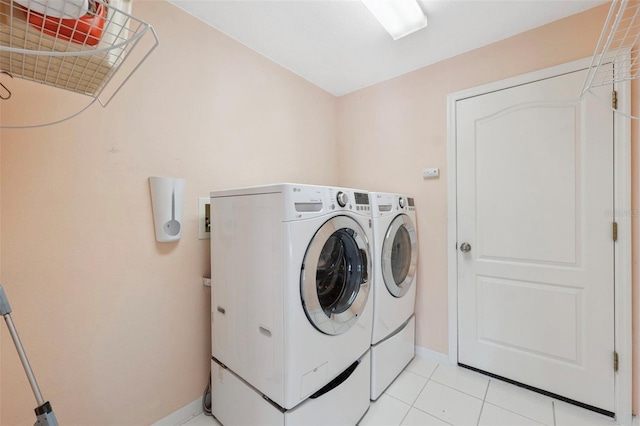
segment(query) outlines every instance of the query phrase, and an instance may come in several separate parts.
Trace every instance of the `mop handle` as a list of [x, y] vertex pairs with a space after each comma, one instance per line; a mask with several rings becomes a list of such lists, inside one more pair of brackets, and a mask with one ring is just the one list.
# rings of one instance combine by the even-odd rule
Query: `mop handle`
[[20, 359], [38, 404], [40, 406], [45, 403], [28, 360], [21, 342], [10, 315], [11, 309], [5, 292], [0, 284], [0, 315], [4, 316], [6, 322], [10, 333], [16, 347]]

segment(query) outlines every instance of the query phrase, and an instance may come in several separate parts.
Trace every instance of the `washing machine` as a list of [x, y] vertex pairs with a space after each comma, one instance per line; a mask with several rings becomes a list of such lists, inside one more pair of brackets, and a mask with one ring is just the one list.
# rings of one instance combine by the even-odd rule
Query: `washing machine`
[[415, 304], [417, 259], [418, 253], [415, 204], [413, 198], [398, 194], [370, 192], [373, 233], [374, 270], [373, 277], [374, 291], [373, 298], [374, 316], [371, 346], [371, 399], [376, 400], [414, 357], [415, 349], [415, 321], [414, 310]]
[[368, 408], [370, 383], [370, 350], [373, 313], [371, 278], [372, 271], [370, 242], [372, 238], [369, 193], [352, 189], [292, 184], [278, 184], [266, 186], [211, 192], [212, 351], [212, 394], [213, 414], [224, 424], [316, 424], [356, 424]]

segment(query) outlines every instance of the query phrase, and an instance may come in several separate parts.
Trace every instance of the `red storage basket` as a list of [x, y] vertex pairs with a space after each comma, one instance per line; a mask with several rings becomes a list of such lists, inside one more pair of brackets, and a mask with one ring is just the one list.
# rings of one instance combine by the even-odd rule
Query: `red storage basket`
[[107, 9], [104, 4], [99, 3], [95, 15], [87, 14], [77, 19], [64, 19], [52, 17], [28, 10], [28, 20], [31, 25], [48, 35], [79, 44], [93, 46], [97, 45], [100, 41], [103, 34], [107, 13]]

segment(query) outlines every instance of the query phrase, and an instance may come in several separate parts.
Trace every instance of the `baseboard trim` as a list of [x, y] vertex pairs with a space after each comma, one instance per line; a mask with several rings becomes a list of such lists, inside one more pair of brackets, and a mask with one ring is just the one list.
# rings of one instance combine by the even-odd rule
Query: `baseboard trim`
[[192, 418], [202, 413], [202, 399], [201, 397], [179, 409], [153, 424], [152, 426], [177, 426], [181, 425], [185, 423]]
[[450, 359], [448, 354], [446, 354], [431, 350], [424, 347], [419, 346], [415, 345], [415, 351], [416, 355], [435, 361], [441, 364], [450, 365], [451, 363]]

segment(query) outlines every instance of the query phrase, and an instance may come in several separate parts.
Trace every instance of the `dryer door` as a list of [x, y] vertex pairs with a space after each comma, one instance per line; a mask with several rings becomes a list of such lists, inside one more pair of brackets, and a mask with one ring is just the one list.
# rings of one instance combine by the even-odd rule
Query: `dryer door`
[[395, 297], [402, 297], [408, 291], [414, 280], [416, 271], [417, 255], [416, 233], [414, 225], [410, 217], [402, 213], [396, 217], [390, 225], [385, 236], [382, 247], [382, 256], [381, 260], [383, 280], [389, 292]]
[[370, 261], [368, 240], [362, 227], [352, 218], [345, 216], [336, 216], [324, 223], [313, 237], [306, 251], [301, 270], [301, 295], [303, 307], [310, 322], [321, 332], [331, 335], [342, 334], [356, 323], [368, 300], [370, 287], [369, 281]]

